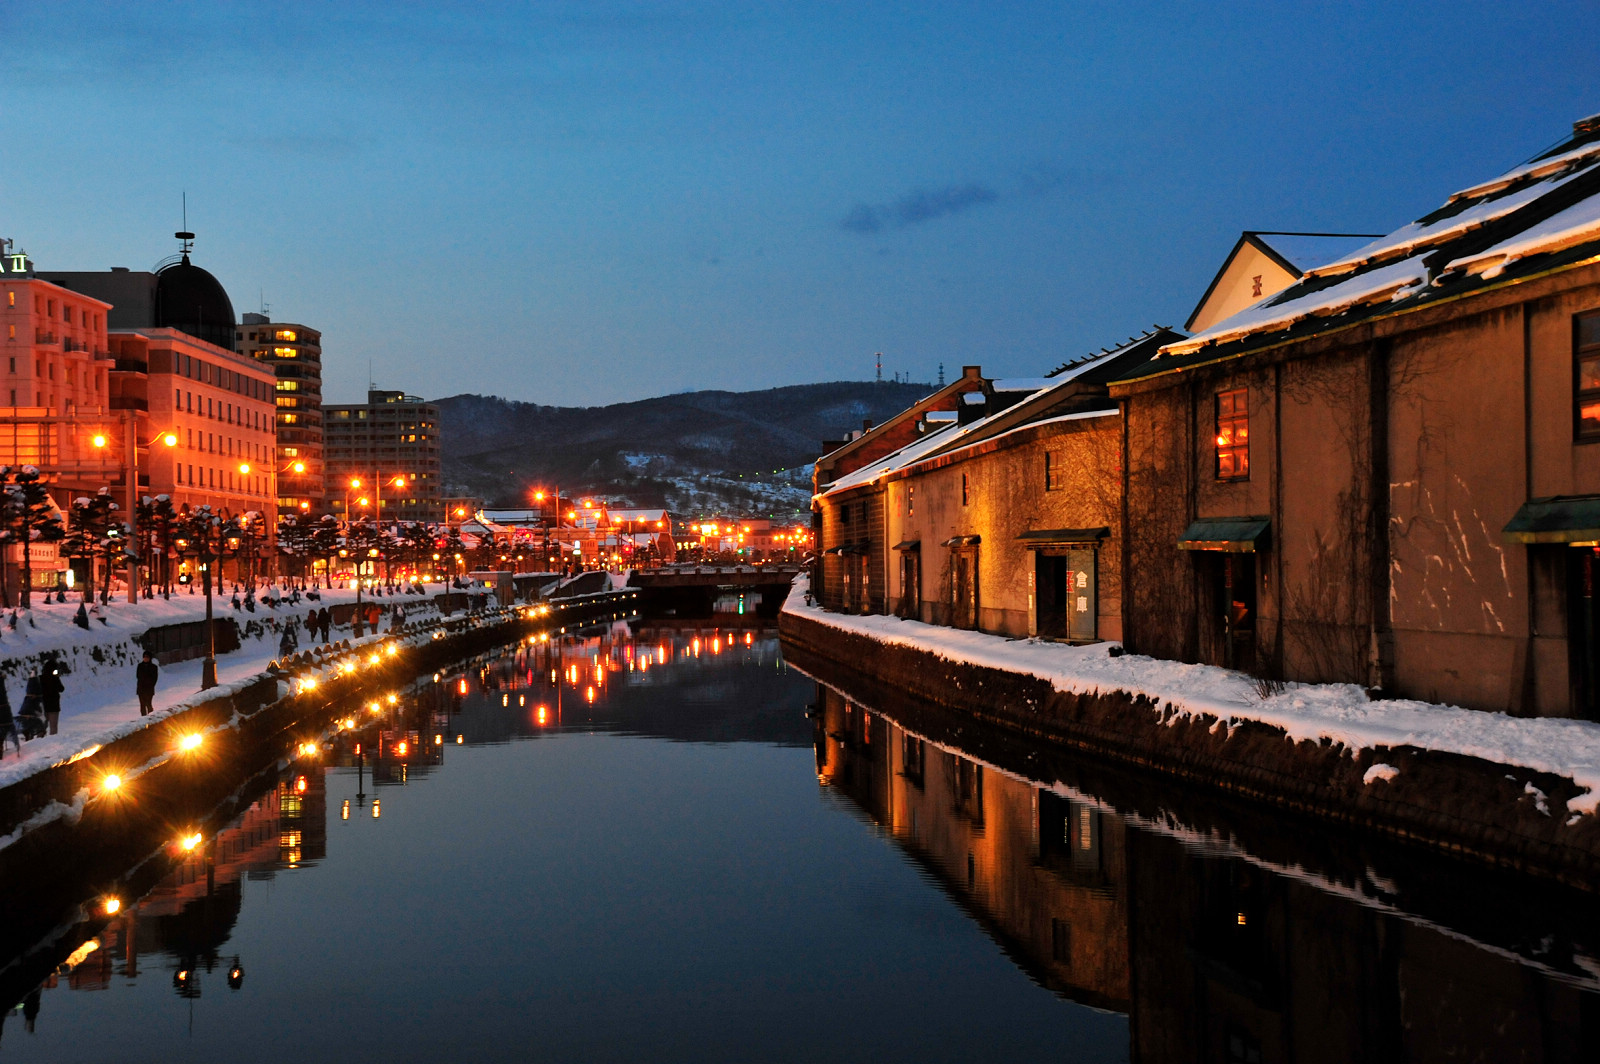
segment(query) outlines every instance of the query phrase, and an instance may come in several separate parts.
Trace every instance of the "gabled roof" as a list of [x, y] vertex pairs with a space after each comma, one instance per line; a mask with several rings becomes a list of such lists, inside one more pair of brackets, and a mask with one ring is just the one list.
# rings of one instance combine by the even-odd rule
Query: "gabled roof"
[[882, 439], [890, 430], [919, 417], [934, 406], [981, 385], [983, 380], [979, 366], [963, 367], [963, 373], [945, 386], [912, 404], [897, 414], [818, 458], [816, 463], [832, 465], [853, 452]]
[[1263, 296], [1269, 298], [1313, 268], [1334, 260], [1366, 244], [1379, 234], [1357, 234], [1279, 231], [1243, 231], [1185, 323], [1185, 329], [1195, 329], [1221, 288], [1225, 294], [1232, 287], [1223, 284], [1253, 250], [1282, 272], [1266, 282]]
[[1402, 314], [1446, 300], [1600, 259], [1600, 130], [1579, 122], [1571, 139], [1533, 160], [1451, 195], [1441, 207], [1381, 238], [1307, 272], [1299, 282], [1192, 337], [1166, 345], [1157, 360], [1122, 377], [1131, 381], [1199, 362], [1229, 357], [1265, 346], [1338, 330], [1376, 317]]
[[[824, 486], [821, 497], [867, 485], [928, 459], [969, 447], [1027, 426], [1055, 420], [1067, 410], [1076, 411], [1059, 420], [1084, 416], [1102, 416], [1115, 411], [1110, 400], [1102, 398], [1104, 391], [1096, 387], [1128, 367], [1148, 362], [1164, 344], [1181, 336], [1161, 325], [1121, 344], [1064, 364], [1047, 377], [1032, 382], [1044, 385], [1016, 403], [963, 426], [948, 425], [933, 429], [917, 440]], [[1085, 390], [1090, 393], [1086, 403], [1097, 408], [1091, 410], [1074, 410], [1086, 404]]]

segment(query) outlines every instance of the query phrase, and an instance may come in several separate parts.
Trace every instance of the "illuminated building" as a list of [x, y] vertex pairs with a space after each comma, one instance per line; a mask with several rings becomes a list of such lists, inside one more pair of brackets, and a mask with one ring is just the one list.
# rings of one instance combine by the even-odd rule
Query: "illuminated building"
[[325, 481], [330, 511], [343, 517], [345, 503], [342, 486], [357, 478], [365, 485], [377, 484], [377, 490], [365, 512], [384, 521], [414, 521], [443, 522], [445, 515], [442, 501], [438, 406], [400, 391], [371, 390], [366, 405], [324, 405]]
[[264, 314], [246, 313], [235, 337], [240, 352], [272, 367], [275, 374], [275, 417], [277, 440], [277, 489], [279, 509], [285, 513], [303, 512], [320, 513], [325, 509], [324, 438], [321, 381], [322, 373], [321, 332], [298, 323], [274, 323]]

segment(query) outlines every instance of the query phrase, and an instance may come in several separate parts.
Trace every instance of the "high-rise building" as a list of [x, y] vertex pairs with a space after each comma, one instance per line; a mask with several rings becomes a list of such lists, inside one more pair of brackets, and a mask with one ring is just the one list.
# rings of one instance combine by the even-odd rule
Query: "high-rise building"
[[324, 406], [325, 489], [330, 512], [343, 516], [348, 512], [358, 516], [364, 512], [386, 522], [405, 520], [437, 522], [443, 521], [438, 406], [400, 391], [371, 390], [366, 404]]
[[276, 377], [275, 391], [278, 468], [278, 506], [281, 513], [306, 512], [317, 513], [325, 511], [324, 434], [321, 392], [321, 332], [298, 323], [274, 323], [264, 314], [246, 313], [234, 336], [237, 350], [271, 367]]

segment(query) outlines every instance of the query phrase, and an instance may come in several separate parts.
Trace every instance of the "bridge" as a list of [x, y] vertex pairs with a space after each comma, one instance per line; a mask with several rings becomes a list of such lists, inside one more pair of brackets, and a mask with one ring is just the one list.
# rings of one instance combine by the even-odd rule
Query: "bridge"
[[758, 596], [757, 615], [775, 617], [796, 575], [806, 568], [797, 562], [759, 565], [702, 565], [684, 564], [636, 570], [630, 576], [627, 586], [641, 589], [646, 606], [656, 611], [668, 611], [683, 617], [703, 617], [712, 614], [716, 599], [723, 594], [744, 593]]

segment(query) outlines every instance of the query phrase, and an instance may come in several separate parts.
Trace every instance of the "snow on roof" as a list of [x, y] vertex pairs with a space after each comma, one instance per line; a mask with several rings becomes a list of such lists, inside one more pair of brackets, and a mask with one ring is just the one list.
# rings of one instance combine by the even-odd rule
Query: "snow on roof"
[[1052, 378], [1040, 378], [1016, 378], [996, 379], [992, 381], [993, 390], [997, 392], [1021, 392], [1032, 393], [1060, 382]]
[[660, 508], [635, 508], [619, 509], [613, 508], [607, 511], [613, 520], [628, 521], [664, 521], [667, 517], [667, 510]]
[[1556, 251], [1588, 240], [1600, 238], [1600, 197], [1590, 197], [1527, 229], [1480, 252], [1451, 261], [1445, 270], [1463, 269], [1492, 278], [1517, 260], [1531, 255]]
[[[1358, 305], [1372, 303], [1407, 294], [1428, 280], [1423, 255], [1419, 254], [1394, 263], [1360, 273], [1332, 285], [1306, 292], [1298, 285], [1251, 306], [1205, 331], [1163, 348], [1162, 355], [1189, 353], [1209, 343], [1232, 340], [1254, 333], [1282, 329], [1308, 317], [1331, 315]], [[1284, 295], [1292, 297], [1279, 302]]]
[[1069, 361], [1058, 367], [1047, 376], [1047, 381], [1052, 384], [1058, 384], [1075, 378], [1099, 365], [1128, 351], [1132, 348], [1148, 340], [1164, 327], [1157, 325], [1155, 330], [1146, 330], [1136, 337], [1131, 337], [1119, 344]]
[[827, 486], [820, 494], [825, 496], [873, 482], [878, 477], [892, 472], [964, 434], [988, 420], [984, 418], [963, 427], [948, 425], [931, 430], [911, 443], [871, 463], [841, 477]]
[[[1556, 190], [1581, 173], [1596, 160], [1591, 156], [1585, 156], [1578, 170], [1538, 180], [1522, 188], [1500, 194], [1500, 189], [1487, 198], [1440, 217], [1437, 211], [1421, 220], [1413, 222], [1334, 261], [1308, 271], [1309, 275], [1322, 276], [1351, 272], [1366, 264], [1434, 246], [1506, 216]], [[1468, 201], [1453, 198], [1447, 207]]]
[[1552, 174], [1572, 164], [1600, 154], [1600, 141], [1594, 141], [1558, 154], [1536, 159], [1506, 172], [1498, 177], [1454, 193], [1450, 198], [1449, 202], [1480, 197], [1505, 188], [1519, 180], [1535, 178]]
[[1372, 237], [1368, 235], [1259, 232], [1253, 234], [1256, 239], [1265, 244], [1302, 273], [1331, 262], [1354, 251], [1370, 242]]
[[929, 411], [924, 416], [924, 420], [930, 423], [947, 422], [953, 422], [958, 420], [959, 416], [957, 411]]
[[962, 402], [967, 405], [981, 405], [986, 402], [986, 397], [980, 392], [968, 392], [962, 394]]

